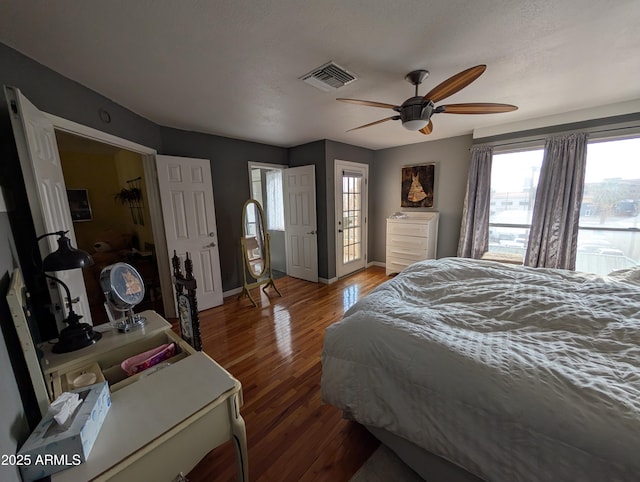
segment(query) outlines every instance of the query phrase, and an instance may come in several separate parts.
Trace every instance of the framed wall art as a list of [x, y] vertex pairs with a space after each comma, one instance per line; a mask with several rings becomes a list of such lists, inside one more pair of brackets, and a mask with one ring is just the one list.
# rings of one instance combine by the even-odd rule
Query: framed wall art
[[92, 212], [87, 189], [67, 189], [67, 194], [72, 220], [73, 222], [88, 221], [92, 221]]
[[434, 186], [435, 164], [430, 164], [402, 167], [401, 202], [401, 207], [419, 207], [434, 208]]

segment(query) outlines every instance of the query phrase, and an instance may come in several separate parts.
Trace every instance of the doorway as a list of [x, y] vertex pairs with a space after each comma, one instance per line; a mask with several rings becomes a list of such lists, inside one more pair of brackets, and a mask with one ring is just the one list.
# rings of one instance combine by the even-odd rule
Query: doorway
[[76, 236], [77, 247], [90, 253], [94, 261], [94, 265], [82, 271], [87, 293], [87, 298], [94, 326], [109, 321], [103, 304], [105, 300], [99, 279], [102, 268], [118, 262], [128, 263], [139, 272], [145, 283], [145, 296], [143, 302], [138, 305], [137, 310], [155, 310], [164, 317], [164, 310], [152, 223], [149, 207], [142, 156], [138, 153], [68, 133], [55, 130], [56, 140], [71, 210], [73, 225]]
[[248, 166], [251, 198], [259, 202], [264, 211], [266, 218], [267, 231], [270, 237], [270, 251], [271, 265], [276, 279], [286, 274], [285, 220], [284, 215], [283, 184], [283, 171], [287, 166], [249, 161]]
[[[34, 105], [15, 87], [5, 86], [5, 96], [10, 107], [9, 112], [32, 218], [37, 233], [52, 233], [62, 230], [68, 232], [73, 246], [77, 245], [75, 231], [69, 203], [66, 194], [66, 188], [55, 133], [64, 132], [137, 153], [142, 156], [145, 178], [150, 180], [145, 189], [152, 219], [162, 219], [159, 186], [154, 180], [156, 175], [156, 150], [104, 132], [41, 111]], [[160, 275], [160, 285], [165, 315], [176, 317], [172, 291], [170, 265], [165, 236], [164, 227], [161, 222], [154, 222], [152, 228], [156, 244], [157, 264]], [[76, 294], [74, 312], [84, 317], [83, 321], [92, 325], [92, 320], [82, 270], [64, 270], [55, 274], [68, 287], [67, 291]], [[63, 318], [68, 315], [69, 309], [63, 301], [65, 289], [58, 283], [47, 284], [53, 305], [58, 331], [64, 328]], [[57, 249], [53, 237], [48, 237], [47, 250], [44, 241], [39, 246], [42, 257]]]
[[336, 273], [338, 277], [343, 277], [366, 267], [367, 253], [367, 223], [368, 201], [368, 165], [335, 159], [335, 194], [336, 218]]

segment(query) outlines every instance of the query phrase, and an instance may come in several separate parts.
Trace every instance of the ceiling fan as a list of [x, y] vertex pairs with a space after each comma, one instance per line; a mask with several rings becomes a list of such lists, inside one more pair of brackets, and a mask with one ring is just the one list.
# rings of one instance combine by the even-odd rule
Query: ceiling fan
[[429, 74], [428, 70], [415, 70], [406, 75], [405, 79], [415, 87], [415, 96], [408, 99], [399, 106], [385, 103], [354, 99], [338, 98], [337, 100], [361, 105], [392, 109], [400, 114], [372, 122], [349, 130], [347, 132], [379, 124], [391, 120], [401, 120], [403, 127], [412, 131], [419, 131], [423, 134], [427, 135], [431, 133], [433, 129], [431, 115], [441, 113], [456, 114], [486, 114], [508, 112], [517, 110], [517, 106], [508, 104], [492, 103], [469, 103], [440, 105], [436, 107], [435, 103], [444, 99], [463, 89], [477, 79], [486, 69], [486, 65], [478, 65], [458, 73], [444, 81], [423, 96], [418, 96], [418, 87]]

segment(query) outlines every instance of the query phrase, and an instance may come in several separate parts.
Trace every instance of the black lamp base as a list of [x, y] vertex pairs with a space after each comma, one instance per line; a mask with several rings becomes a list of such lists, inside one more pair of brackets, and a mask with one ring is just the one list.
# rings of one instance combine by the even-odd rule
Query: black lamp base
[[52, 348], [52, 353], [66, 353], [81, 349], [96, 343], [102, 337], [101, 333], [93, 331], [93, 327], [91, 325], [84, 323], [72, 323], [60, 332], [59, 340]]

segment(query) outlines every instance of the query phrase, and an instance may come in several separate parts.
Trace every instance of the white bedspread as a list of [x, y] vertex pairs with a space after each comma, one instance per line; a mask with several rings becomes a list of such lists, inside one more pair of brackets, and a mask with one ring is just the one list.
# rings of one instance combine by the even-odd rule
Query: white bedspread
[[566, 271], [525, 268], [484, 261], [452, 258], [416, 263], [353, 306], [342, 321], [327, 328], [322, 359], [322, 397], [359, 422], [388, 430], [491, 481], [640, 481], [640, 285]]

